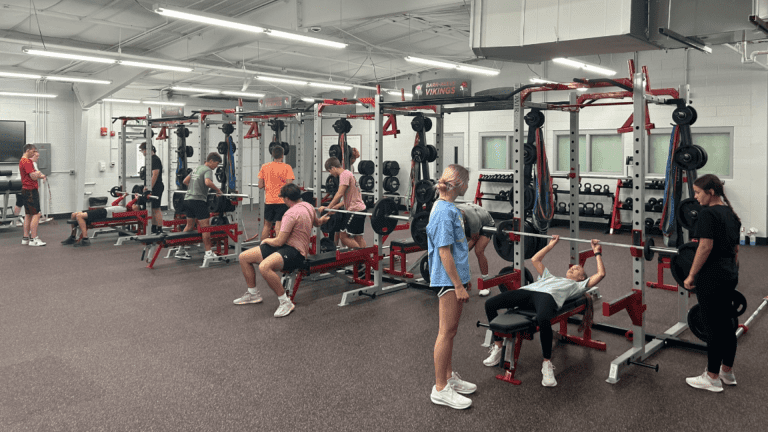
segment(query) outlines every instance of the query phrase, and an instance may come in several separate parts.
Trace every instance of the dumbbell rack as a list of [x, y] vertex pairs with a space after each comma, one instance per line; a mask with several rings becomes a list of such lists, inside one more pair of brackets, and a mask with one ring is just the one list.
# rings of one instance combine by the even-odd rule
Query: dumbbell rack
[[[615, 200], [614, 211], [618, 210], [623, 211], [632, 211], [634, 207], [629, 208], [625, 205], [625, 201], [619, 200]], [[622, 189], [630, 190], [631, 192], [632, 186], [628, 186], [619, 179], [617, 182], [616, 191], [620, 196]], [[630, 224], [621, 223], [620, 216], [618, 219], [618, 223], [611, 223], [612, 227], [619, 230], [623, 228], [629, 228]], [[649, 187], [652, 183], [645, 182], [645, 190], [657, 190], [664, 193], [663, 180], [661, 189], [654, 187]], [[658, 220], [655, 220], [653, 226], [651, 227], [655, 233], [660, 234], [661, 230], [658, 226]], [[643, 204], [645, 213], [655, 213], [662, 214], [663, 210], [658, 211], [652, 209], [648, 210], [644, 208], [647, 202]], [[646, 230], [650, 229], [646, 224]]]
[[[475, 197], [473, 203], [482, 206], [482, 201], [490, 201], [505, 202], [509, 203], [509, 198], [499, 197], [499, 193], [485, 193], [480, 190], [482, 182], [489, 183], [501, 183], [512, 184], [514, 180], [513, 180], [512, 175], [502, 174], [505, 176], [509, 176], [509, 178], [493, 178], [489, 175], [479, 174]], [[496, 219], [509, 219], [509, 213], [495, 212], [490, 211], [489, 213]]]

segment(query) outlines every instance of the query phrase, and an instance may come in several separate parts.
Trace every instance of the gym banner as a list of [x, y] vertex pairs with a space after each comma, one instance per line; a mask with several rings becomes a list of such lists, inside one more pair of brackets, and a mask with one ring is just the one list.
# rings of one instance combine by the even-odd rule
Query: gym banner
[[414, 83], [412, 92], [413, 96], [412, 100], [441, 98], [446, 99], [471, 96], [471, 79], [452, 78], [446, 79], [433, 80], [415, 84]]
[[258, 111], [267, 111], [285, 109], [291, 109], [291, 96], [267, 96], [269, 97], [260, 98], [258, 101]]

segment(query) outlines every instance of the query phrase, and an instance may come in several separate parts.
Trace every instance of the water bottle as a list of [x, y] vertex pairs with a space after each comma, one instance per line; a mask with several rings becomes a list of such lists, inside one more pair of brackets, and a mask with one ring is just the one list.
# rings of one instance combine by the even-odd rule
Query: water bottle
[[751, 246], [755, 246], [756, 244], [756, 237], [757, 229], [753, 227], [751, 228], [750, 229], [750, 244]]
[[745, 228], [743, 227], [741, 227], [740, 234], [740, 245], [745, 245]]

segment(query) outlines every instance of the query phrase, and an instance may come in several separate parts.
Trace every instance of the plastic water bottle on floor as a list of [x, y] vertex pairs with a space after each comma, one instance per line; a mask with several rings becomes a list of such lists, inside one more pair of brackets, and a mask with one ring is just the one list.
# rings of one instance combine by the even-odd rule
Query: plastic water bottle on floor
[[751, 246], [755, 246], [756, 244], [756, 237], [757, 229], [753, 227], [751, 228], [750, 229], [750, 244]]
[[745, 245], [745, 229], [742, 225], [740, 232], [740, 245]]

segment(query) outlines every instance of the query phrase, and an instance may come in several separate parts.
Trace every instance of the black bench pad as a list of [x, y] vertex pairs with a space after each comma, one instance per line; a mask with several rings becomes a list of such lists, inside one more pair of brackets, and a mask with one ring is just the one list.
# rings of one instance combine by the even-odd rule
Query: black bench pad
[[304, 266], [305, 269], [308, 270], [313, 266], [317, 266], [334, 262], [337, 258], [335, 250], [330, 252], [326, 252], [314, 255], [311, 258], [305, 259]]
[[399, 247], [403, 249], [417, 246], [416, 242], [411, 238], [407, 239], [399, 240], [393, 240], [390, 245], [391, 248], [395, 247]]
[[201, 233], [194, 231], [190, 231], [186, 232], [170, 233], [165, 233], [160, 235], [152, 234], [140, 236], [137, 236], [134, 240], [147, 244], [158, 243], [165, 241], [182, 239], [189, 238], [201, 237]]
[[[490, 329], [495, 332], [508, 334], [512, 334], [523, 331], [534, 330], [536, 326], [534, 319], [536, 314], [535, 311], [520, 309], [508, 310], [505, 314], [497, 316], [490, 324]], [[563, 306], [557, 312], [558, 315], [568, 312], [582, 305], [586, 304], [586, 298], [582, 295], [566, 301]]]

